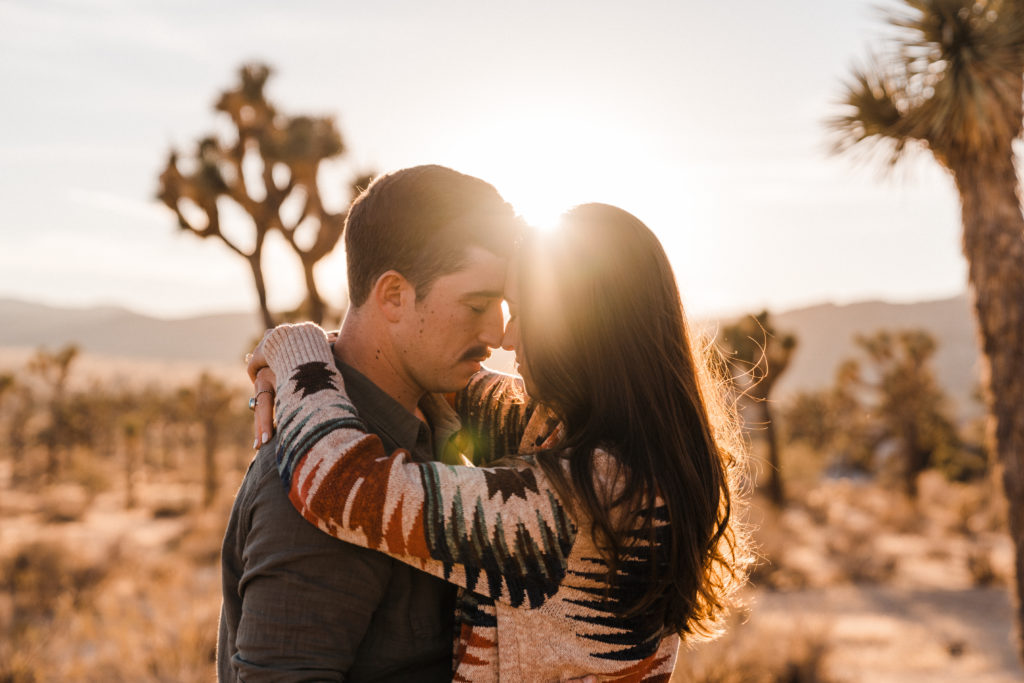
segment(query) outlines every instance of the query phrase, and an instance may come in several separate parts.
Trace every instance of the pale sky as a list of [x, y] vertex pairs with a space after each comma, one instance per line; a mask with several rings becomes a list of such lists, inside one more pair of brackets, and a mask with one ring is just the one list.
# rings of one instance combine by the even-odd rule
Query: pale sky
[[[164, 317], [255, 308], [255, 297], [246, 264], [221, 244], [177, 231], [172, 214], [152, 199], [170, 144], [189, 150], [196, 139], [223, 124], [211, 107], [219, 92], [234, 85], [239, 64], [257, 58], [276, 68], [267, 92], [288, 113], [336, 114], [351, 154], [326, 180], [338, 188], [348, 169], [388, 170], [423, 163], [440, 163], [491, 181], [526, 217], [542, 221], [579, 202], [614, 203], [640, 217], [659, 235], [672, 259], [689, 313], [700, 316], [866, 299], [909, 301], [950, 296], [965, 291], [966, 267], [960, 251], [959, 205], [950, 180], [926, 157], [905, 172], [883, 178], [877, 168], [829, 156], [824, 120], [833, 110], [847, 72], [884, 30], [874, 1], [832, 0], [617, 2], [327, 2], [83, 0], [0, 0], [0, 89], [4, 100], [0, 144], [0, 295], [62, 305], [115, 304]], [[274, 306], [294, 306], [301, 296], [299, 271], [280, 248], [266, 263]], [[334, 301], [345, 286], [341, 253], [317, 272]]]

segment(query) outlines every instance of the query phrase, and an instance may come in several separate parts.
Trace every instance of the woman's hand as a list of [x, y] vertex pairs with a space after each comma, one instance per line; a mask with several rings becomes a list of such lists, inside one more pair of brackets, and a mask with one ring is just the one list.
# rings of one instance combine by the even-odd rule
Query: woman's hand
[[263, 350], [263, 343], [272, 330], [267, 330], [254, 351], [247, 355], [247, 372], [254, 386], [253, 392], [253, 398], [250, 405], [254, 413], [254, 431], [255, 437], [253, 445], [254, 449], [268, 442], [274, 431], [274, 397], [276, 393], [276, 378], [273, 372], [268, 366]]
[[[269, 367], [263, 351], [264, 342], [272, 330], [267, 330], [260, 342], [252, 353], [247, 355], [247, 372], [253, 384], [254, 439], [253, 448], [258, 448], [267, 443], [274, 433], [274, 398], [276, 394], [276, 378], [273, 372]], [[332, 345], [337, 341], [338, 331], [328, 332], [328, 340]]]

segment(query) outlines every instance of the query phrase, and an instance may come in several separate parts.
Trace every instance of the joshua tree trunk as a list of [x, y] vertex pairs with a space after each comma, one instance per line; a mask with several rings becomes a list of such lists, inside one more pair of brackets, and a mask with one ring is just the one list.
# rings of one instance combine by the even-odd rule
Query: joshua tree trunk
[[25, 460], [28, 440], [26, 426], [31, 415], [25, 403], [11, 417], [7, 436], [10, 452], [12, 467], [11, 482], [14, 487], [30, 480]]
[[204, 436], [203, 441], [204, 463], [203, 507], [208, 509], [216, 497], [218, 485], [216, 461], [216, 451], [218, 439], [218, 426], [210, 422], [206, 422], [203, 426]]
[[969, 268], [984, 357], [987, 362], [989, 395], [995, 449], [1002, 469], [1003, 482], [1009, 508], [1008, 513], [1009, 528], [1015, 548], [1016, 598], [1019, 653], [1024, 658], [1024, 225], [1019, 202], [1019, 186], [1012, 156], [999, 159], [988, 156], [951, 165], [961, 197], [964, 230], [963, 245]]
[[125, 509], [131, 509], [136, 506], [135, 475], [138, 463], [139, 445], [139, 440], [141, 436], [134, 425], [125, 426], [123, 437], [123, 469], [125, 489]]
[[784, 506], [785, 497], [781, 473], [781, 463], [779, 443], [772, 412], [766, 398], [761, 404], [768, 452], [769, 474], [769, 495], [774, 506], [780, 509]]
[[266, 286], [261, 264], [261, 252], [258, 248], [253, 254], [246, 256], [252, 272], [258, 297], [258, 301], [263, 322], [265, 328], [268, 329], [275, 327], [275, 322], [269, 310], [267, 297]]
[[55, 433], [47, 436], [46, 447], [47, 454], [46, 475], [46, 479], [48, 483], [53, 484], [59, 480], [60, 461]]
[[306, 312], [310, 320], [317, 322], [319, 324], [324, 324], [326, 315], [326, 307], [322, 298], [319, 294], [316, 282], [314, 276], [314, 269], [315, 263], [309, 262], [304, 260], [302, 264], [307, 291]]

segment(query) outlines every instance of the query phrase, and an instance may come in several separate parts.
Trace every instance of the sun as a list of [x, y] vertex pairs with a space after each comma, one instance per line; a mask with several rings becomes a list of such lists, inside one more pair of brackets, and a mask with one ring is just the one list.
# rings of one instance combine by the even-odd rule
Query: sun
[[557, 225], [562, 214], [576, 204], [595, 201], [608, 201], [614, 169], [636, 168], [635, 160], [617, 157], [615, 145], [607, 141], [612, 132], [596, 120], [592, 111], [557, 110], [553, 107], [537, 105], [515, 111], [505, 110], [480, 119], [470, 130], [462, 129], [458, 140], [450, 140], [444, 155], [452, 167], [489, 181], [530, 225], [542, 230], [550, 230]]
[[491, 181], [529, 226], [543, 232], [549, 232], [555, 229], [563, 213], [570, 207], [569, 200], [555, 188], [537, 183], [535, 177], [531, 177], [524, 165], [495, 170]]

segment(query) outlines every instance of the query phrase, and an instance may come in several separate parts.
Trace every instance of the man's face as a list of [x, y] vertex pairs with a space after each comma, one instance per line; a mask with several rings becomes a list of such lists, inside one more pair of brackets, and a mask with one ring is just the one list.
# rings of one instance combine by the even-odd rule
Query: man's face
[[423, 390], [431, 392], [448, 392], [460, 390], [480, 368], [480, 363], [490, 355], [491, 349], [500, 346], [503, 333], [503, 318], [501, 306], [507, 264], [507, 260], [479, 247], [467, 247], [465, 266], [459, 270], [437, 278], [424, 298], [416, 302], [409, 314], [404, 316], [394, 334], [394, 339], [404, 370]]

